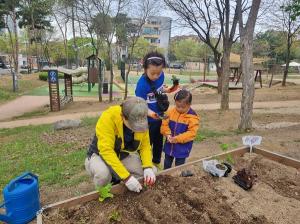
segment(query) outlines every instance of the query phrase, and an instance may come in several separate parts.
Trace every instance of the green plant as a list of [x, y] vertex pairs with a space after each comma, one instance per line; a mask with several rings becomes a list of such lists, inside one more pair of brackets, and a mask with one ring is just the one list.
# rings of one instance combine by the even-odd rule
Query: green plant
[[233, 143], [229, 144], [225, 143], [224, 143], [220, 144], [220, 146], [221, 150], [225, 152], [228, 151], [229, 148], [235, 148], [239, 145], [237, 143]]
[[121, 220], [121, 216], [120, 212], [116, 211], [113, 211], [109, 217], [110, 222], [111, 221], [120, 222]]
[[220, 144], [220, 147], [222, 151], [226, 152], [228, 150], [229, 146], [229, 145], [225, 143], [221, 143], [223, 144]]
[[97, 190], [99, 194], [99, 201], [102, 202], [106, 199], [109, 198], [113, 198], [113, 194], [110, 192], [112, 187], [112, 184], [110, 183], [106, 185], [98, 188]]
[[231, 154], [228, 154], [226, 157], [225, 161], [229, 163], [230, 164], [234, 164], [235, 162]]
[[[228, 143], [223, 143], [219, 145], [221, 146], [220, 147], [223, 152], [227, 152], [230, 147], [237, 147], [237, 144], [236, 143], [226, 144]], [[225, 161], [231, 164], [234, 164], [234, 160], [231, 154], [227, 154], [229, 155], [226, 155]]]

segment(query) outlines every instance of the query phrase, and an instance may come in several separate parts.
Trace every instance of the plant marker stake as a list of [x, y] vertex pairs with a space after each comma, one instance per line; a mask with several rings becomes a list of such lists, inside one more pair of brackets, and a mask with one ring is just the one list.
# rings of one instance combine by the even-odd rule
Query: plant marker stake
[[243, 145], [251, 147], [250, 148], [250, 156], [252, 153], [253, 146], [258, 145], [260, 145], [262, 140], [262, 137], [260, 136], [243, 136], [242, 141], [243, 141]]

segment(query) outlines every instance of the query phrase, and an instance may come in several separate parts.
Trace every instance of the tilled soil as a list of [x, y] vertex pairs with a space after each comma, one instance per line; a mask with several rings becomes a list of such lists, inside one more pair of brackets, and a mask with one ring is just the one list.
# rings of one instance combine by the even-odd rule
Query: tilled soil
[[118, 223], [186, 223], [267, 223], [296, 223], [300, 218], [300, 207], [299, 192], [300, 184], [299, 171], [293, 168], [282, 165], [259, 156], [246, 154], [243, 158], [236, 159], [234, 169], [239, 169], [243, 167], [251, 168], [258, 176], [258, 183], [249, 191], [245, 191], [236, 185], [231, 178], [234, 175], [235, 171], [227, 178], [215, 178], [206, 173], [202, 169], [202, 164], [193, 165], [188, 167], [194, 174], [194, 176], [185, 178], [179, 176], [179, 170], [169, 175], [159, 176], [155, 187], [146, 189], [140, 194], [128, 192], [122, 195], [118, 195], [114, 198], [102, 203], [94, 201], [68, 209], [54, 211], [50, 214], [45, 214], [44, 218], [44, 223], [115, 223], [109, 218], [115, 213], [120, 220]]

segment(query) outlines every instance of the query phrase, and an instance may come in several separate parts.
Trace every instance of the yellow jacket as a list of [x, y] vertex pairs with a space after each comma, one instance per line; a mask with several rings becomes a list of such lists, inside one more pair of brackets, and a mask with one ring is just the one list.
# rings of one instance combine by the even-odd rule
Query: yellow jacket
[[[124, 148], [123, 121], [121, 114], [121, 106], [113, 106], [108, 109], [102, 113], [96, 125], [96, 135], [98, 139], [97, 146], [99, 154], [108, 166], [123, 180], [127, 178], [130, 174], [126, 168], [122, 163], [117, 151], [131, 153], [135, 151], [128, 151]], [[141, 133], [134, 133], [134, 139], [137, 144], [136, 151], [139, 152], [141, 159], [143, 168], [152, 167], [152, 156], [150, 143], [149, 136], [149, 131]], [[116, 143], [118, 139], [119, 145], [116, 150]]]

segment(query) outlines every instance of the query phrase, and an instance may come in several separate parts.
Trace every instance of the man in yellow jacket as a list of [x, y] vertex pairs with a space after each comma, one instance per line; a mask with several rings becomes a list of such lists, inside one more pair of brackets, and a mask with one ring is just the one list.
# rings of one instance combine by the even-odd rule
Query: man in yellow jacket
[[151, 148], [149, 138], [147, 117], [148, 109], [146, 102], [144, 99], [137, 97], [132, 97], [123, 102], [121, 105], [112, 106], [102, 113], [96, 125], [96, 134], [88, 150], [87, 157], [85, 161], [85, 166], [87, 171], [92, 178], [96, 186], [103, 186], [113, 181], [123, 181], [129, 190], [136, 192], [140, 192], [142, 188], [136, 177], [144, 176], [144, 183], [148, 185], [154, 185], [156, 178], [153, 169]]

